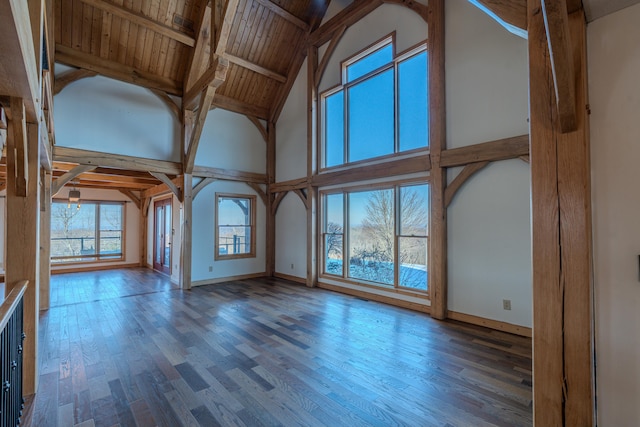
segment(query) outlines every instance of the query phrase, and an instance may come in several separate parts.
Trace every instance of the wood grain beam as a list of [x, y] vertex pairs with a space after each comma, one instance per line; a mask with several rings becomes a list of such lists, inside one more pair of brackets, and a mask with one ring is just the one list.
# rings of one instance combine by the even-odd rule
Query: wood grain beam
[[215, 168], [200, 166], [195, 166], [193, 173], [194, 177], [207, 177], [222, 180], [232, 181], [249, 182], [260, 184], [267, 184], [267, 178], [265, 174], [228, 169]]
[[551, 67], [553, 72], [556, 103], [558, 110], [560, 124], [562, 132], [569, 132], [575, 130], [576, 124], [576, 108], [574, 62], [572, 46], [569, 28], [569, 20], [567, 10], [567, 4], [565, 0], [544, 0], [541, 2], [551, 62]]
[[486, 161], [482, 162], [476, 163], [471, 163], [465, 166], [463, 169], [446, 188], [444, 198], [445, 207], [448, 207], [452, 201], [454, 196], [467, 180], [469, 179], [476, 173], [488, 165], [491, 162]]
[[190, 56], [183, 80], [183, 88], [185, 93], [190, 90], [197, 79], [205, 59], [209, 59], [206, 55], [206, 49], [210, 41], [211, 33], [212, 10], [210, 5], [208, 5], [202, 9], [198, 22], [197, 38], [196, 39], [194, 49], [190, 52]]
[[56, 44], [56, 61], [75, 67], [85, 69], [96, 72], [107, 77], [144, 87], [151, 89], [157, 89], [173, 95], [182, 96], [182, 89], [178, 83], [170, 79], [158, 76], [141, 70], [80, 51], [68, 47], [60, 44]]
[[247, 69], [272, 79], [281, 83], [286, 83], [287, 77], [281, 74], [261, 66], [255, 63], [239, 57], [228, 53], [224, 53], [223, 56], [225, 58], [230, 62]]
[[[145, 189], [141, 192], [141, 196], [142, 200], [148, 200], [159, 195], [168, 194], [173, 192], [167, 184], [164, 183]], [[175, 178], [171, 180], [174, 186], [182, 190], [184, 180], [182, 176]]]
[[275, 197], [271, 207], [272, 214], [275, 215], [280, 204], [286, 195], [287, 195], [288, 191], [285, 191], [278, 193]]
[[215, 46], [212, 46], [212, 52], [219, 56], [223, 55], [226, 51], [228, 42], [233, 25], [234, 18], [238, 8], [239, 0], [227, 0], [224, 9], [221, 28], [215, 41]]
[[28, 121], [37, 123], [40, 108], [38, 100], [40, 96], [39, 88], [39, 69], [37, 63], [32, 36], [30, 16], [28, 5], [30, 3], [23, 0], [0, 0], [0, 77], [0, 95], [23, 99], [25, 104]]
[[328, 21], [312, 32], [310, 36], [310, 42], [314, 47], [319, 47], [330, 40], [335, 32], [344, 26], [349, 27], [370, 13], [382, 4], [382, 0], [373, 0], [369, 1], [355, 1], [341, 11]]
[[265, 142], [268, 142], [268, 135], [266, 127], [263, 125], [257, 117], [249, 115], [245, 116], [254, 124], [261, 134]]
[[177, 121], [180, 122], [181, 120], [181, 109], [174, 101], [171, 97], [164, 92], [156, 89], [148, 89], [165, 104], [173, 114]]
[[272, 193], [277, 193], [285, 191], [292, 191], [298, 189], [302, 189], [306, 188], [309, 183], [309, 181], [306, 177], [292, 180], [278, 182], [270, 185], [269, 190]]
[[240, 114], [254, 116], [260, 119], [268, 120], [270, 113], [269, 109], [264, 107], [247, 103], [216, 93], [212, 102], [212, 107], [217, 107]]
[[65, 88], [69, 85], [77, 81], [82, 79], [96, 76], [98, 74], [97, 72], [85, 69], [76, 69], [67, 71], [57, 76], [54, 76], [55, 81], [54, 86], [54, 95], [58, 94]]
[[206, 177], [202, 179], [193, 187], [192, 194], [192, 199], [195, 200], [196, 196], [205, 188], [210, 184], [214, 182], [216, 179], [208, 177]]
[[180, 163], [122, 155], [85, 150], [56, 146], [53, 153], [54, 161], [61, 162], [68, 162], [80, 164], [106, 167], [137, 171], [151, 171], [174, 175], [178, 175], [182, 173], [182, 168]]
[[[213, 86], [217, 89], [225, 80], [228, 69], [228, 60], [222, 57], [218, 57], [216, 63], [203, 74], [183, 96], [183, 109], [192, 109], [192, 105], [198, 97], [203, 95], [208, 87]], [[207, 111], [211, 105], [216, 90], [210, 92], [212, 99], [208, 101]], [[201, 98], [200, 102], [200, 106], [204, 105]]]
[[88, 171], [95, 169], [95, 166], [89, 165], [79, 165], [71, 170], [65, 173], [52, 182], [51, 189], [51, 196], [55, 197], [66, 184], [70, 182], [81, 174]]
[[527, 0], [467, 0], [495, 20], [502, 26], [509, 31], [523, 38], [527, 38]]
[[408, 174], [426, 172], [431, 170], [431, 166], [430, 155], [426, 154], [403, 159], [395, 160], [375, 165], [360, 166], [338, 171], [321, 173], [313, 176], [311, 180], [312, 186], [319, 187], [338, 184], [342, 183], [384, 178]]
[[141, 209], [141, 199], [129, 189], [119, 189], [118, 191], [123, 194], [127, 197], [135, 204], [138, 209]]
[[[7, 173], [10, 174], [10, 165], [14, 172], [15, 194], [20, 197], [27, 197], [27, 192], [29, 184], [29, 170], [27, 152], [28, 154], [28, 140], [25, 107], [23, 100], [19, 98], [11, 98], [10, 105], [11, 119], [8, 124], [8, 139], [10, 142], [7, 147], [7, 151], [11, 150], [14, 157], [8, 157], [8, 162]], [[13, 158], [13, 165], [9, 164]]]
[[93, 7], [112, 14], [139, 26], [160, 34], [190, 47], [193, 47], [195, 43], [194, 37], [188, 34], [183, 33], [149, 18], [139, 12], [135, 12], [104, 0], [80, 0], [84, 3]]
[[268, 0], [253, 0], [273, 12], [304, 31], [304, 32], [308, 32], [309, 28], [309, 24], [304, 21], [291, 13], [272, 2]]
[[441, 154], [440, 167], [446, 167], [463, 166], [470, 163], [479, 162], [504, 160], [518, 157], [529, 154], [529, 135], [519, 135], [521, 136], [512, 137], [488, 142], [452, 149], [443, 150]]
[[212, 81], [207, 83], [201, 96], [198, 111], [190, 133], [189, 143], [184, 160], [183, 166], [185, 173], [192, 174], [195, 163], [195, 159], [203, 128], [214, 96], [217, 89], [225, 80], [228, 69], [228, 62], [223, 58], [219, 57], [216, 62], [212, 67], [214, 77]]
[[305, 194], [302, 189], [296, 189], [292, 191], [297, 195], [304, 205], [307, 210], [311, 208], [310, 202]]
[[263, 202], [266, 208], [267, 205], [268, 207], [268, 203], [269, 199], [267, 193], [261, 188], [259, 184], [251, 182], [247, 182], [246, 185], [248, 186], [256, 192]]
[[183, 194], [181, 190], [177, 186], [168, 176], [163, 173], [153, 172], [150, 171], [149, 173], [156, 178], [166, 185], [182, 204], [183, 198]]

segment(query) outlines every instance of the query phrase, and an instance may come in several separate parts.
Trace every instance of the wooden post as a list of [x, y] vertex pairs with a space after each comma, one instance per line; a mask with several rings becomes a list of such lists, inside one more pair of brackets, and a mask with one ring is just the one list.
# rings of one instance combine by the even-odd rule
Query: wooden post
[[307, 269], [306, 286], [311, 287], [316, 286], [318, 277], [317, 270], [317, 218], [316, 214], [317, 200], [317, 189], [311, 185], [311, 179], [317, 172], [317, 163], [316, 159], [317, 147], [317, 90], [315, 74], [318, 66], [318, 48], [311, 44], [308, 49], [307, 62], [308, 60], [308, 81], [307, 85], [308, 89], [307, 101], [308, 105], [307, 120], [308, 133], [307, 136], [307, 182], [309, 183], [306, 188], [308, 201], [307, 208]]
[[51, 245], [51, 221], [52, 195], [51, 191], [52, 187], [52, 174], [41, 168], [40, 178], [41, 176], [40, 224], [40, 271], [39, 275], [40, 279], [39, 306], [39, 310], [48, 310], [50, 306], [50, 285], [51, 263], [50, 253]]
[[[39, 124], [26, 123], [24, 113], [24, 103], [22, 99], [11, 98], [11, 118], [9, 125], [7, 155], [7, 242], [6, 282], [8, 294], [21, 280], [28, 280], [29, 284], [24, 297], [24, 329], [26, 336], [23, 346], [23, 395], [33, 395], [37, 389], [37, 350], [39, 299], [39, 231], [40, 227], [39, 212], [39, 187], [38, 183], [39, 169]], [[28, 169], [22, 171], [20, 157], [15, 154], [20, 150], [15, 144], [22, 144], [22, 140], [26, 140], [25, 164]]]
[[571, 59], [575, 69], [576, 130], [566, 133], [562, 133], [555, 95], [554, 82], [545, 26], [540, 0], [528, 0], [528, 28], [530, 103], [530, 144], [532, 224], [533, 292], [533, 366], [534, 426], [593, 426], [593, 355], [591, 292], [592, 285], [591, 250], [590, 173], [586, 76], [585, 24], [583, 10], [570, 14], [568, 23], [572, 42]]
[[183, 174], [183, 207], [181, 229], [182, 242], [181, 243], [181, 271], [179, 284], [182, 289], [191, 289], [192, 261], [192, 174]]
[[447, 315], [447, 215], [445, 204], [446, 168], [441, 166], [441, 153], [446, 147], [445, 95], [444, 44], [444, 0], [430, 0], [428, 12], [428, 63], [429, 75], [428, 82], [429, 104], [429, 141], [431, 158], [430, 187], [430, 204], [429, 243], [430, 241], [428, 284], [431, 301], [431, 317], [438, 319], [445, 319]]
[[142, 193], [141, 191], [140, 210], [140, 267], [147, 267], [147, 244], [148, 226], [147, 222], [148, 218], [148, 207], [150, 202], [149, 198], [142, 198]]
[[273, 276], [275, 271], [276, 231], [275, 213], [272, 210], [272, 204], [274, 200], [274, 196], [270, 191], [270, 186], [275, 183], [276, 167], [276, 126], [274, 122], [268, 121], [267, 126], [267, 195], [266, 213], [267, 217], [266, 226], [266, 266], [265, 271], [267, 276]]

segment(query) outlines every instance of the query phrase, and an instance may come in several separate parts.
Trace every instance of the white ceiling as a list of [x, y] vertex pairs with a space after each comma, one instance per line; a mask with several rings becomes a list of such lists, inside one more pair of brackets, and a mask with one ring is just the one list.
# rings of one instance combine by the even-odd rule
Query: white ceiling
[[601, 17], [637, 3], [640, 3], [640, 0], [582, 0], [588, 22], [590, 22]]

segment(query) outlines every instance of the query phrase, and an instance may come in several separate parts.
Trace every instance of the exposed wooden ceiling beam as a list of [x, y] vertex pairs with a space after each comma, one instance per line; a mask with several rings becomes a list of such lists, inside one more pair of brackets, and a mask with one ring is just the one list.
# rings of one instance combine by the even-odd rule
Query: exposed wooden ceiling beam
[[277, 81], [281, 83], [285, 83], [287, 81], [287, 77], [281, 74], [261, 66], [253, 62], [247, 60], [228, 53], [224, 53], [223, 57], [229, 60], [228, 61], [237, 65], [255, 72]]
[[228, 69], [228, 60], [222, 57], [218, 61], [218, 65], [227, 64], [223, 77], [222, 70], [217, 67], [211, 67], [195, 82], [190, 90], [183, 95], [183, 109], [191, 109], [199, 95], [201, 95], [206, 88], [211, 85], [215, 85], [219, 86], [224, 80], [226, 76], [226, 69]]
[[97, 75], [97, 72], [85, 69], [76, 69], [74, 70], [70, 70], [63, 73], [58, 76], [54, 76], [55, 81], [54, 86], [54, 95], [58, 94], [68, 85], [84, 78], [93, 77]]
[[189, 91], [199, 76], [200, 71], [205, 60], [206, 59], [210, 59], [205, 55], [207, 46], [211, 37], [211, 30], [212, 10], [210, 5], [207, 5], [202, 11], [200, 16], [196, 42], [194, 48], [190, 54], [188, 65], [185, 72], [183, 88], [185, 93]]
[[104, 153], [100, 152], [55, 146], [53, 158], [57, 162], [69, 162], [73, 163], [124, 169], [129, 170], [162, 172], [166, 174], [179, 175], [182, 173], [182, 168], [180, 163], [115, 154]]
[[172, 80], [165, 78], [124, 65], [73, 49], [60, 44], [56, 44], [56, 61], [72, 66], [89, 70], [94, 71], [105, 76], [129, 83], [145, 87], [151, 89], [157, 89], [170, 94], [180, 96], [182, 95], [182, 90], [178, 83]]
[[214, 51], [215, 54], [220, 56], [224, 54], [226, 50], [234, 19], [238, 8], [239, 0], [228, 0], [225, 6], [223, 17], [222, 25], [219, 32], [217, 40], [215, 42], [215, 47], [212, 45], [212, 55]]
[[514, 34], [524, 38], [527, 38], [527, 0], [467, 0], [473, 4], [495, 20], [506, 29]]
[[250, 182], [263, 184], [267, 183], [267, 178], [265, 174], [227, 169], [216, 168], [200, 166], [195, 166], [193, 173], [194, 177], [210, 178], [233, 181]]
[[216, 93], [212, 102], [212, 107], [217, 107], [241, 114], [254, 116], [260, 119], [268, 120], [269, 116], [269, 111], [267, 108], [247, 103]]
[[310, 27], [306, 22], [277, 5], [268, 0], [254, 0], [258, 3], [276, 14], [280, 16], [289, 22], [297, 26], [305, 32], [308, 32]]
[[151, 19], [143, 14], [129, 10], [125, 8], [103, 0], [80, 0], [84, 3], [93, 7], [112, 14], [129, 21], [137, 25], [148, 29], [177, 41], [188, 46], [193, 47], [195, 43], [194, 37], [176, 30]]
[[39, 109], [38, 100], [40, 95], [38, 90], [39, 78], [31, 30], [31, 24], [28, 3], [23, 0], [0, 0], [0, 77], [0, 95], [20, 98], [24, 100], [27, 113], [27, 119], [31, 122], [37, 122]]
[[567, 4], [565, 0], [541, 0], [542, 7], [551, 63], [560, 126], [563, 133], [575, 130], [577, 125], [576, 108], [574, 60], [569, 28], [569, 19], [567, 11]]

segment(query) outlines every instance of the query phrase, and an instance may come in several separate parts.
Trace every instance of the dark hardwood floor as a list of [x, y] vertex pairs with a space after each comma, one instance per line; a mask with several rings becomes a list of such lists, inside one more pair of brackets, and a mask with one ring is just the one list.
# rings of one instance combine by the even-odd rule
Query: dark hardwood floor
[[245, 280], [181, 291], [170, 284], [167, 278], [149, 270], [133, 269], [52, 276], [52, 308], [40, 316], [40, 382], [33, 415], [33, 426], [303, 426], [531, 426], [531, 340], [460, 323], [435, 321], [423, 314], [318, 289], [310, 289], [278, 279]]

